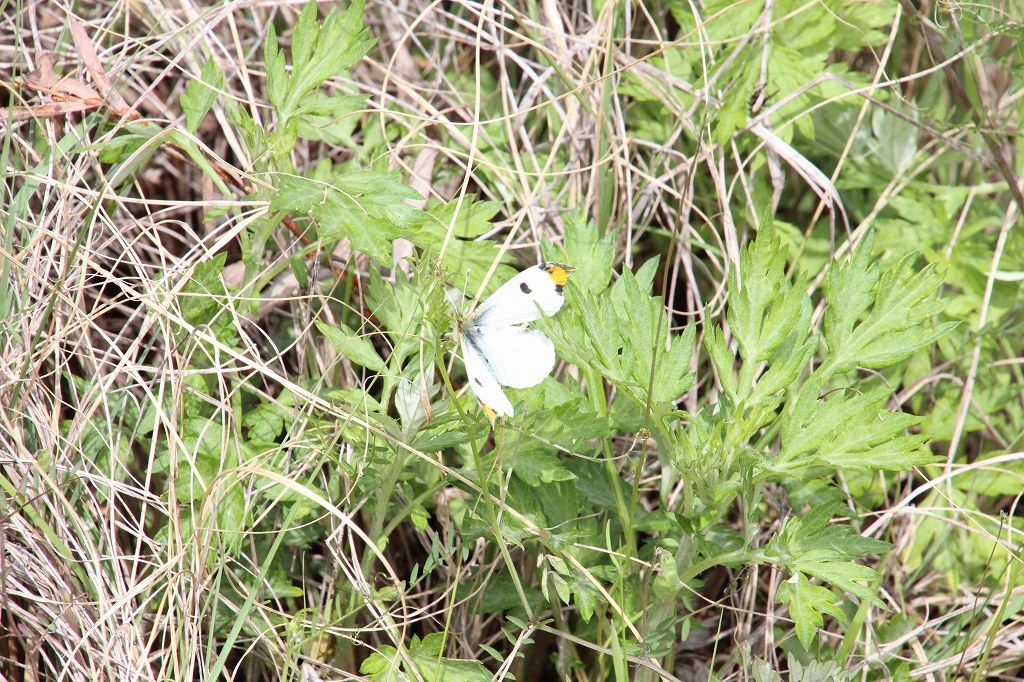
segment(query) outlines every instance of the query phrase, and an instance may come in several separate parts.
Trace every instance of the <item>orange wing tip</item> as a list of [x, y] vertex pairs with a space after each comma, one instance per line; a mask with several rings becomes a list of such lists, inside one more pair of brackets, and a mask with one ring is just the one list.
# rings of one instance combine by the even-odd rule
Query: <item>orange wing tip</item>
[[551, 278], [555, 285], [560, 289], [564, 287], [575, 268], [563, 264], [555, 263], [542, 263], [542, 267]]
[[482, 409], [489, 419], [493, 426], [496, 421], [498, 416], [496, 412], [489, 406], [481, 402]]

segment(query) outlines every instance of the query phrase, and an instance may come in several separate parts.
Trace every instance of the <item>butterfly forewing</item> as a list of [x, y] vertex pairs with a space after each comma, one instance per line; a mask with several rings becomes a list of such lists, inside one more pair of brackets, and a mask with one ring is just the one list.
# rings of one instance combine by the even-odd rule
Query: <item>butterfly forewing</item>
[[493, 294], [485, 300], [474, 317], [473, 323], [478, 326], [512, 326], [537, 320], [543, 315], [550, 316], [559, 310], [564, 303], [563, 288], [571, 270], [568, 266], [551, 263], [542, 263], [521, 272], [503, 285]]
[[498, 416], [511, 416], [514, 412], [513, 407], [502, 390], [486, 359], [477, 343], [477, 339], [469, 334], [464, 334], [462, 341], [462, 352], [470, 387], [477, 400], [490, 409]]

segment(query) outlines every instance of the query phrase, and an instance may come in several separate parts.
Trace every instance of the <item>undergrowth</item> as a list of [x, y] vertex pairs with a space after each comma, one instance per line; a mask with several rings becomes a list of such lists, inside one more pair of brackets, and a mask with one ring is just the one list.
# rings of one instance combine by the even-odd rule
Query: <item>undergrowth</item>
[[[68, 5], [21, 0], [3, 8], [4, 67], [0, 405], [1, 653], [7, 679], [823, 680], [1018, 679], [1024, 669], [1021, 652], [1022, 332], [1020, 182], [1021, 7], [945, 4], [926, 15], [912, 3], [856, 2], [445, 3]], [[556, 344], [555, 373], [533, 388], [507, 390], [516, 415], [492, 422], [471, 395], [454, 333], [461, 311], [542, 258], [574, 267], [560, 314], [533, 324]]]

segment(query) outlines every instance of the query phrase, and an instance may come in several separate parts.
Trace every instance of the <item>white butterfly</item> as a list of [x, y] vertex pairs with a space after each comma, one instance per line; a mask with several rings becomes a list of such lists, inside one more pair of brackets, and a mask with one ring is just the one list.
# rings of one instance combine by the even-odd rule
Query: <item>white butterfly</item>
[[542, 332], [519, 325], [555, 314], [564, 304], [563, 289], [574, 268], [562, 264], [543, 262], [521, 272], [503, 285], [482, 303], [478, 310], [462, 323], [462, 351], [471, 390], [493, 422], [499, 416], [512, 416], [514, 412], [512, 405], [502, 390], [503, 386], [525, 388], [539, 384], [552, 370], [555, 363], [554, 344]]

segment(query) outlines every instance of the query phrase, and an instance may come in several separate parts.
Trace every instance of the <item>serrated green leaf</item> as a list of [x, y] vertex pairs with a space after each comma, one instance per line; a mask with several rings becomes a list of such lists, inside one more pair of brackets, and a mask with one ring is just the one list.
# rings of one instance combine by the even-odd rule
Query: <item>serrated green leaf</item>
[[322, 94], [317, 96], [310, 95], [303, 99], [296, 112], [297, 133], [302, 138], [317, 141], [322, 141], [337, 145], [344, 145], [350, 148], [358, 147], [351, 136], [362, 119], [357, 114], [365, 109], [366, 95], [339, 95], [327, 96]]
[[917, 436], [902, 436], [903, 432], [921, 422], [921, 417], [885, 411], [883, 406], [892, 391], [883, 385], [865, 394], [832, 393], [823, 401], [814, 401], [810, 396], [813, 386], [801, 390], [794, 407], [784, 416], [781, 431], [782, 448], [778, 463], [780, 467], [801, 467], [823, 462], [838, 468], [900, 470], [934, 461], [934, 457], [922, 448], [924, 438]]
[[316, 325], [320, 332], [329, 339], [337, 351], [356, 364], [376, 372], [381, 371], [384, 367], [384, 361], [376, 351], [371, 342], [366, 336], [358, 335], [347, 326], [340, 322], [336, 327], [317, 320]]
[[317, 230], [321, 238], [329, 240], [348, 238], [354, 248], [380, 261], [390, 262], [393, 240], [404, 235], [420, 217], [419, 210], [403, 202], [418, 195], [415, 191], [400, 182], [395, 174], [362, 171], [339, 175], [330, 185], [291, 175], [281, 175], [278, 180], [278, 192], [271, 204], [271, 209], [295, 212], [310, 212], [317, 220]]
[[793, 561], [793, 566], [798, 570], [818, 578], [871, 603], [880, 609], [888, 610], [884, 603], [876, 596], [875, 589], [869, 585], [879, 579], [879, 573], [873, 569], [850, 561], [835, 561], [828, 558], [829, 552], [814, 550], [800, 555]]
[[213, 59], [208, 59], [203, 66], [200, 76], [190, 80], [179, 101], [186, 118], [186, 129], [190, 132], [194, 133], [216, 99], [219, 92], [223, 90], [224, 84], [224, 74]]
[[276, 400], [268, 400], [262, 401], [246, 411], [242, 419], [242, 424], [249, 430], [248, 437], [249, 441], [266, 442], [275, 442], [283, 430], [287, 419], [291, 416], [287, 408], [293, 404], [293, 394], [285, 390]]
[[431, 420], [428, 426], [423, 427], [417, 432], [413, 447], [424, 452], [435, 452], [468, 442], [469, 436], [465, 429], [465, 424], [457, 414], [443, 414]]
[[819, 382], [859, 366], [878, 369], [903, 360], [918, 350], [931, 344], [954, 328], [954, 324], [931, 325], [931, 318], [946, 308], [946, 302], [931, 298], [943, 279], [932, 264], [917, 273], [912, 267], [918, 256], [913, 254], [903, 257], [895, 267], [880, 276], [878, 266], [869, 261], [873, 241], [870, 233], [858, 246], [849, 263], [835, 265], [826, 279], [825, 290], [829, 302], [824, 321], [824, 336], [830, 352], [829, 358], [816, 373]]
[[650, 395], [652, 403], [665, 403], [674, 401], [683, 395], [691, 386], [695, 376], [690, 366], [696, 335], [696, 327], [693, 323], [685, 327], [684, 333], [671, 336], [671, 346], [668, 352], [663, 352], [657, 359], [657, 364]]
[[593, 615], [599, 598], [603, 598], [600, 593], [589, 579], [574, 568], [572, 571], [571, 586], [572, 595], [579, 612], [580, 617], [585, 623], [589, 623]]
[[[459, 287], [464, 287], [465, 291], [476, 293], [484, 282], [484, 278], [495, 261], [508, 261], [508, 255], [503, 256], [499, 245], [490, 240], [472, 241], [457, 239], [449, 241], [443, 259], [443, 266], [449, 273], [455, 273]], [[498, 284], [511, 278], [515, 273], [514, 269], [504, 264], [499, 266], [488, 284], [488, 291], [497, 288]], [[426, 242], [416, 235], [412, 241], [426, 251], [435, 250], [440, 247], [441, 241]]]
[[188, 281], [181, 289], [179, 296], [181, 312], [185, 320], [194, 327], [208, 325], [219, 319], [223, 322], [223, 318], [228, 316], [221, 315], [226, 305], [226, 290], [220, 276], [226, 262], [227, 254], [220, 253], [207, 260], [196, 264]]
[[354, 408], [360, 414], [364, 414], [368, 411], [379, 415], [383, 414], [385, 411], [382, 405], [365, 390], [354, 388], [346, 388], [344, 389], [333, 389], [324, 393], [324, 398], [330, 401]]
[[[547, 379], [540, 385], [541, 391], [535, 389], [527, 392], [527, 401], [531, 407], [536, 406], [535, 414], [538, 425], [530, 430], [542, 435], [554, 442], [560, 443], [562, 447], [571, 448], [575, 442], [610, 436], [610, 426], [608, 418], [595, 412], [587, 400], [579, 391], [578, 387], [568, 387], [552, 379]], [[530, 438], [536, 437], [531, 433]]]
[[812, 507], [803, 517], [788, 519], [783, 528], [769, 543], [765, 550], [766, 556], [774, 558], [791, 572], [801, 572], [822, 579], [849, 593], [871, 602], [881, 608], [885, 608], [870, 585], [878, 578], [878, 572], [852, 561], [869, 553], [885, 552], [892, 548], [891, 544], [858, 535], [847, 524], [829, 524], [831, 517], [845, 508], [841, 502]]
[[527, 484], [536, 487], [542, 484], [575, 479], [575, 474], [563, 467], [561, 461], [556, 455], [537, 447], [522, 449], [516, 453], [512, 463], [514, 473]]
[[312, 181], [308, 179], [289, 175], [281, 175], [278, 180], [277, 192], [270, 206], [271, 210], [305, 213], [310, 212], [318, 205], [328, 200], [331, 195], [333, 189], [328, 183]]
[[713, 135], [716, 142], [723, 145], [728, 145], [730, 139], [736, 131], [746, 125], [750, 112], [750, 102], [757, 86], [759, 70], [759, 60], [745, 60], [734, 67], [738, 74], [733, 72], [729, 87], [724, 96], [713, 125]]
[[884, 337], [865, 342], [859, 351], [857, 365], [871, 369], [882, 369], [904, 360], [920, 349], [928, 347], [959, 326], [960, 322], [945, 322], [930, 328], [921, 327], [890, 333]]
[[434, 202], [428, 205], [425, 211], [439, 230], [442, 238], [450, 226], [454, 236], [460, 239], [474, 239], [484, 234], [492, 229], [492, 220], [502, 207], [501, 202], [493, 201], [481, 201], [474, 195], [467, 195], [458, 199], [454, 199], [446, 203]]
[[[737, 341], [744, 364], [751, 367], [763, 361], [772, 359], [772, 352], [795, 333], [806, 336], [806, 326], [809, 319], [809, 303], [801, 284], [792, 285], [786, 277], [787, 251], [769, 220], [765, 220], [756, 239], [744, 249], [740, 259], [740, 269], [731, 274], [728, 282], [729, 306], [727, 315], [732, 333]], [[746, 386], [738, 386], [741, 396], [750, 389]]]
[[286, 60], [284, 52], [277, 46], [277, 35], [275, 25], [271, 22], [267, 27], [267, 33], [264, 43], [264, 66], [267, 74], [266, 83], [268, 98], [272, 105], [280, 112], [290, 86], [290, 78], [286, 68]]
[[[749, 397], [749, 402], [754, 405], [761, 403], [778, 392], [788, 389], [795, 385], [801, 373], [807, 366], [813, 356], [818, 344], [818, 337], [814, 335], [807, 339], [800, 345], [794, 347], [787, 353], [779, 355], [781, 362], [772, 363], [766, 371], [758, 379], [753, 391]], [[794, 336], [803, 336], [803, 334], [798, 334]]]
[[[625, 270], [606, 295], [597, 298], [584, 291], [574, 293], [574, 305], [580, 325], [575, 334], [555, 334], [567, 351], [563, 356], [572, 363], [590, 365], [640, 404], [669, 402], [679, 397], [692, 383], [693, 375], [689, 365], [696, 331], [691, 325], [682, 335], [671, 337], [669, 350], [665, 350], [669, 321], [660, 298], [648, 294], [658, 263], [651, 259], [635, 273]], [[652, 362], [657, 362], [656, 369], [652, 376]]]
[[611, 279], [614, 259], [615, 233], [611, 232], [603, 236], [599, 235], [596, 223], [587, 219], [581, 208], [576, 208], [565, 217], [565, 233], [564, 244], [567, 262], [577, 265], [572, 281], [577, 287], [592, 294], [599, 294], [606, 289]]
[[882, 553], [893, 548], [890, 543], [858, 535], [848, 524], [829, 524], [830, 519], [845, 508], [841, 503], [823, 505], [811, 509], [803, 518], [787, 524], [787, 543], [790, 551], [795, 555], [803, 553], [821, 552], [824, 558], [838, 560], [850, 560], [859, 558], [870, 553]]
[[790, 615], [794, 621], [798, 637], [805, 648], [811, 651], [816, 630], [823, 625], [823, 614], [831, 615], [841, 622], [846, 622], [846, 617], [842, 610], [837, 606], [838, 598], [832, 591], [825, 587], [812, 585], [802, 573], [795, 573], [790, 579], [780, 584], [776, 596], [777, 603], [788, 605]]
[[394, 346], [392, 353], [394, 366], [402, 366], [407, 358], [418, 352], [420, 343], [413, 333], [423, 318], [423, 306], [417, 288], [400, 269], [396, 269], [394, 284], [385, 281], [376, 269], [371, 269], [366, 296], [366, 303], [372, 315], [380, 321], [383, 328], [391, 332], [390, 338]]
[[494, 677], [481, 662], [474, 660], [466, 660], [441, 657], [434, 654], [413, 652], [412, 657], [418, 672], [426, 682], [490, 682]]
[[360, 672], [369, 676], [376, 682], [397, 682], [400, 678], [400, 665], [396, 647], [381, 645], [360, 664]]
[[278, 48], [276, 32], [269, 30], [264, 48], [264, 57], [268, 73], [267, 82], [269, 100], [277, 113], [282, 127], [287, 125], [302, 105], [302, 101], [310, 92], [324, 84], [328, 79], [349, 68], [365, 55], [375, 42], [363, 24], [363, 0], [355, 0], [342, 15], [332, 9], [321, 24], [317, 19], [317, 4], [309, 1], [303, 8], [295, 24], [291, 41], [292, 68], [290, 73], [286, 70], [284, 51]]
[[837, 448], [836, 452], [827, 450], [819, 454], [820, 461], [838, 468], [868, 471], [902, 471], [917, 466], [922, 466], [943, 461], [944, 457], [933, 454], [923, 447], [927, 439], [923, 436], [905, 436], [880, 443], [864, 450], [845, 451]]
[[235, 475], [218, 478], [213, 494], [215, 503], [213, 507], [216, 515], [217, 529], [224, 532], [218, 533], [218, 539], [222, 550], [232, 554], [238, 551], [244, 541], [245, 535], [244, 531], [251, 523], [247, 510], [245, 491]]
[[722, 331], [717, 325], [712, 325], [705, 336], [704, 345], [714, 366], [715, 371], [723, 390], [730, 401], [734, 402], [738, 400], [736, 380], [734, 367], [736, 359], [735, 355], [729, 347]]

